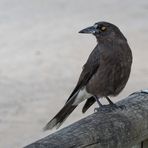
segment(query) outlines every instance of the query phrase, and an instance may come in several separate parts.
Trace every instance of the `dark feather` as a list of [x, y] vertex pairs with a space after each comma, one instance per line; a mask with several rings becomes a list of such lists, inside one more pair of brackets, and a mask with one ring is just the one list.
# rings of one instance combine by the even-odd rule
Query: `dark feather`
[[85, 86], [86, 86], [88, 82], [91, 78], [96, 72], [100, 64], [99, 61], [100, 63], [99, 58], [99, 52], [98, 45], [97, 45], [92, 52], [89, 57], [86, 63], [83, 67], [83, 69], [80, 76], [77, 84], [75, 88], [69, 97], [66, 103], [70, 100], [73, 95]]
[[48, 130], [53, 128], [56, 127], [57, 128], [61, 126], [61, 125], [67, 118], [77, 106], [78, 105], [73, 105], [73, 102], [75, 98], [72, 99], [67, 103], [65, 105], [53, 118], [52, 120], [48, 122], [44, 128], [44, 130]]
[[84, 113], [88, 110], [90, 106], [92, 106], [95, 102], [96, 101], [94, 97], [91, 97], [87, 99], [84, 106], [83, 105], [82, 113]]

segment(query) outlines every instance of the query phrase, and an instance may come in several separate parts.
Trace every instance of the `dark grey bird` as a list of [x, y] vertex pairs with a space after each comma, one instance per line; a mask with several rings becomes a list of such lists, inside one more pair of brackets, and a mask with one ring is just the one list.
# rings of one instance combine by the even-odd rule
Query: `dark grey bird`
[[89, 107], [97, 101], [99, 106], [103, 107], [99, 100], [99, 98], [105, 97], [108, 101], [110, 105], [114, 105], [112, 101], [109, 98], [109, 96], [115, 96], [119, 94], [123, 89], [128, 81], [131, 69], [132, 59], [132, 53], [130, 48], [125, 37], [121, 32], [118, 27], [110, 23], [106, 22], [98, 22], [92, 26], [84, 29], [79, 32], [80, 33], [92, 34], [96, 37], [97, 41], [97, 45], [96, 46], [89, 56], [87, 61], [83, 67], [83, 69], [81, 73], [77, 84], [64, 106], [55, 116], [52, 120], [48, 122], [44, 129], [44, 130], [51, 129], [54, 127], [59, 127], [72, 112], [82, 101], [87, 100], [82, 110], [83, 113], [86, 112]]

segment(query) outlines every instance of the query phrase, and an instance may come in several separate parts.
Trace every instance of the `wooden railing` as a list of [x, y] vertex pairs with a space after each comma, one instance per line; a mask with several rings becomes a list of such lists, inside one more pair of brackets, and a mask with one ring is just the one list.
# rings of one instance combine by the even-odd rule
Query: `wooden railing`
[[27, 146], [24, 148], [148, 148], [148, 93], [146, 89], [145, 91], [137, 92], [129, 96], [125, 99], [116, 103], [116, 104], [121, 107], [117, 108], [107, 106], [101, 109], [89, 116], [72, 124], [71, 125], [56, 132], [46, 137]]

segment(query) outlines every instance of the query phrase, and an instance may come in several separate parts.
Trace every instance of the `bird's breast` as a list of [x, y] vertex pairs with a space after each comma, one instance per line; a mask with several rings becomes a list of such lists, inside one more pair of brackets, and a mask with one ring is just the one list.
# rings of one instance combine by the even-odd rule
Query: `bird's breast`
[[114, 95], [112, 96], [119, 94], [120, 92], [125, 86], [129, 77], [131, 67], [131, 63], [130, 65], [126, 56], [125, 56], [121, 54], [121, 55], [117, 53], [112, 53], [112, 52], [107, 54], [103, 53], [100, 58], [100, 65], [98, 69], [91, 79], [90, 78], [89, 82], [87, 86], [87, 91], [92, 94], [100, 96], [105, 96]]

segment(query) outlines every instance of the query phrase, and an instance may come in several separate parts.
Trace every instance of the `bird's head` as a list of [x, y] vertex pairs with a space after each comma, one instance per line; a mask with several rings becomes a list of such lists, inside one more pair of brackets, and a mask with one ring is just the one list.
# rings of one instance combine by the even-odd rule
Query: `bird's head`
[[88, 27], [80, 31], [79, 32], [79, 33], [92, 34], [96, 37], [98, 41], [103, 39], [104, 41], [107, 40], [112, 40], [116, 39], [115, 40], [119, 39], [122, 40], [126, 40], [126, 39], [117, 26], [114, 25], [110, 23], [106, 22], [98, 22], [93, 25], [94, 26]]

